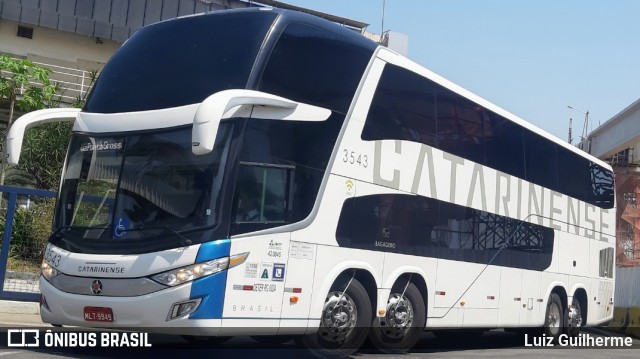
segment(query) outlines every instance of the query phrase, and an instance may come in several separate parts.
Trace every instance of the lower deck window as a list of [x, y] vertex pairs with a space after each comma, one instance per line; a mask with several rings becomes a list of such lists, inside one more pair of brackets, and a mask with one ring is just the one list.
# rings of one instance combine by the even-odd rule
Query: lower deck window
[[406, 195], [382, 194], [347, 199], [343, 206], [338, 224], [336, 236], [340, 246], [383, 251], [462, 261], [536, 270], [544, 270], [550, 266], [553, 251], [554, 231], [546, 227], [425, 197]]

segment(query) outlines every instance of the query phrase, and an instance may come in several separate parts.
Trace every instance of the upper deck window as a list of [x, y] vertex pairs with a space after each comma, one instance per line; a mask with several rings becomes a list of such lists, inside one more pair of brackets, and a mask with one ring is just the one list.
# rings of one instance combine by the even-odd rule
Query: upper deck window
[[264, 71], [259, 86], [259, 90], [294, 100], [327, 108], [345, 114], [349, 108], [358, 85], [373, 53], [376, 44], [371, 43], [369, 47], [354, 42], [340, 34], [313, 26], [299, 23], [292, 23], [287, 25], [274, 47]]
[[422, 143], [471, 161], [526, 180], [554, 191], [605, 209], [613, 208], [614, 200], [613, 172], [518, 124], [513, 122], [426, 78], [401, 67], [388, 64], [384, 70], [374, 96], [361, 137], [364, 140], [402, 140]]
[[109, 113], [141, 111], [181, 106], [201, 102], [212, 94], [222, 90], [246, 88], [248, 79], [259, 50], [277, 14], [268, 12], [239, 12], [198, 16], [163, 22], [144, 28], [129, 39], [114, 55], [103, 70], [87, 103], [84, 110], [88, 112]]

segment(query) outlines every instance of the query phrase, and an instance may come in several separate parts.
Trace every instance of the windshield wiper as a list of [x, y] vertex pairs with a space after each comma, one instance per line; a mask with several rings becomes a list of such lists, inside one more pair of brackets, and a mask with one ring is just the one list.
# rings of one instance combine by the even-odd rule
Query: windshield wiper
[[68, 244], [76, 245], [74, 244], [76, 243], [64, 237], [63, 232], [68, 232], [71, 230], [77, 229], [86, 231], [91, 230], [105, 230], [110, 227], [96, 227], [80, 226], [64, 225], [55, 230], [49, 237], [50, 238], [54, 237], [60, 239]]

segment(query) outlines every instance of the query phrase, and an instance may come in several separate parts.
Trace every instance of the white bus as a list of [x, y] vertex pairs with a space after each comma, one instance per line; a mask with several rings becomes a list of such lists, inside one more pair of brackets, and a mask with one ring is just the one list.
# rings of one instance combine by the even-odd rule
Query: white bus
[[547, 336], [575, 335], [583, 325], [597, 325], [612, 319], [615, 242], [613, 175], [610, 167], [441, 77], [346, 28], [297, 12], [252, 9], [216, 12], [161, 22], [141, 29], [116, 52], [105, 67], [83, 109], [38, 110], [19, 119], [8, 134], [8, 161], [18, 163], [24, 129], [47, 121], [75, 121], [61, 183], [53, 231], [45, 253], [40, 284], [42, 321], [54, 324], [114, 328], [137, 328], [216, 338], [247, 334], [274, 340], [295, 336], [322, 355], [348, 355], [367, 339], [384, 352], [410, 350], [424, 330], [436, 330], [544, 327]]

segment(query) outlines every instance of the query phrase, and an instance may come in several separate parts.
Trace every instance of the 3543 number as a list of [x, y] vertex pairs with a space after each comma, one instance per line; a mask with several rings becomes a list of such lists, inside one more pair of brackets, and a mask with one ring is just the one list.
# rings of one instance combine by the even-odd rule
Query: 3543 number
[[350, 151], [346, 149], [343, 149], [343, 155], [342, 159], [344, 163], [347, 163], [353, 165], [357, 165], [366, 168], [368, 167], [368, 156], [365, 154], [358, 153], [354, 151]]
[[61, 255], [55, 252], [49, 248], [48, 247], [45, 253], [45, 260], [51, 265], [56, 268], [60, 265]]

